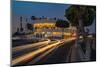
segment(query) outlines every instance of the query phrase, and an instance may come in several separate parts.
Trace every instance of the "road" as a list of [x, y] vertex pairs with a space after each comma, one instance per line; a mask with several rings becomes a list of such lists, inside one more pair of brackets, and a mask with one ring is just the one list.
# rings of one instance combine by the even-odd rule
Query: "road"
[[[33, 44], [29, 44], [24, 46], [25, 45], [21, 46], [17, 46], [13, 48], [12, 49], [12, 55], [13, 53], [12, 60], [12, 66], [17, 65], [29, 65], [33, 64], [31, 65], [35, 64], [33, 65], [38, 64], [48, 64], [53, 63], [51, 64], [56, 63], [62, 63], [67, 62], [66, 58], [67, 58], [70, 48], [73, 44], [75, 39], [74, 37], [72, 38], [70, 38], [66, 40], [60, 40], [52, 41], [48, 40], [43, 42], [38, 42], [38, 45], [36, 42], [33, 46]], [[40, 44], [41, 43], [43, 44]], [[38, 47], [40, 48], [37, 48]]]
[[[53, 64], [62, 63], [66, 63], [67, 62], [67, 58], [69, 53], [69, 51], [71, 47], [74, 43], [74, 39], [73, 41], [65, 43], [61, 46], [57, 47], [54, 51], [49, 54], [36, 63], [34, 63], [38, 65], [41, 64], [39, 65], [44, 64]], [[32, 65], [34, 60], [29, 63], [31, 65]]]
[[17, 52], [22, 50], [31, 48], [43, 45], [50, 43], [50, 40], [49, 39], [45, 41], [32, 44], [25, 45], [19, 46], [12, 48], [13, 53], [14, 52]]

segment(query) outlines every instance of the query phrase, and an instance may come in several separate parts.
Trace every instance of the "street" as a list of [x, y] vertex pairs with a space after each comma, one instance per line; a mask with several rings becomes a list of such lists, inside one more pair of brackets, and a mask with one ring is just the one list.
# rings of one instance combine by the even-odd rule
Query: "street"
[[[45, 64], [52, 63], [61, 63], [66, 62], [66, 58], [70, 48], [72, 44], [69, 43], [73, 43], [75, 42], [71, 42], [75, 40], [74, 36], [73, 38], [70, 38], [66, 40], [60, 40], [52, 41], [48, 40], [44, 42], [42, 42], [40, 46], [39, 44], [41, 43], [36, 43], [32, 46], [32, 43], [29, 47], [29, 45], [21, 46], [17, 46], [12, 48], [13, 53], [12, 51], [13, 56], [12, 54], [13, 57], [12, 60], [12, 65], [26, 65], [30, 64], [28, 65], [33, 64], [38, 64], [47, 63]], [[43, 43], [45, 44], [42, 44]], [[37, 48], [38, 47], [40, 48]]]

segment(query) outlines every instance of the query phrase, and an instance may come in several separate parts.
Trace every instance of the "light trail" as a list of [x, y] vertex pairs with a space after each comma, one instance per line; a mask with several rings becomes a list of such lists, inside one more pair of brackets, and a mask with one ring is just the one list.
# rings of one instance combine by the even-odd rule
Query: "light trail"
[[[12, 61], [12, 66], [20, 63], [25, 62], [33, 58], [41, 53], [42, 53], [48, 50], [49, 49], [55, 48], [54, 47], [59, 45], [60, 47], [60, 44], [64, 43], [60, 40], [59, 39], [56, 43], [48, 45], [42, 48], [32, 52], [26, 54], [16, 58], [13, 60]], [[74, 38], [70, 38], [64, 41], [69, 42], [76, 39]]]
[[[32, 61], [27, 64], [32, 64], [30, 63], [34, 64], [40, 60], [51, 52], [55, 49], [56, 49], [62, 45], [58, 45], [54, 47], [44, 53], [36, 58]], [[61, 43], [61, 40], [57, 40], [60, 41]], [[73, 37], [72, 41], [74, 39]], [[69, 41], [68, 39], [67, 42]], [[66, 40], [65, 39], [65, 41], [66, 41]]]
[[56, 46], [52, 48], [44, 53], [33, 60], [34, 61], [29, 62], [30, 65], [31, 63], [34, 64], [40, 60], [51, 52], [59, 46]]
[[49, 38], [47, 41], [41, 42], [36, 43], [32, 44], [25, 45], [19, 46], [12, 48], [12, 52], [16, 52], [21, 50], [28, 49], [34, 47], [40, 46], [41, 45], [50, 43], [50, 42]]
[[47, 46], [37, 50], [24, 55], [14, 59], [13, 61], [12, 59], [12, 65], [14, 65], [21, 62], [26, 61], [34, 57], [40, 53], [41, 53], [53, 47], [58, 45], [59, 43], [60, 45], [60, 41], [58, 41], [58, 42]]
[[64, 41], [65, 43], [76, 39], [76, 37], [70, 37], [72, 38], [64, 39]]

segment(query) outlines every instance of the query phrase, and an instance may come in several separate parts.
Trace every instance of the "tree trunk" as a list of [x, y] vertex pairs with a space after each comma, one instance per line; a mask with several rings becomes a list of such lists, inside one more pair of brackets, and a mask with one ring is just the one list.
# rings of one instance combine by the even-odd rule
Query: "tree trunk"
[[75, 47], [77, 47], [79, 38], [79, 27], [77, 25], [76, 30], [76, 36]]
[[83, 24], [82, 19], [79, 19], [79, 23], [80, 33], [81, 33], [83, 37], [83, 41], [84, 40], [86, 36], [85, 35], [84, 25]]
[[91, 53], [90, 45], [90, 41], [87, 37], [88, 33], [85, 33], [85, 32], [82, 20], [80, 18], [79, 21], [79, 26], [81, 31], [80, 31], [83, 37], [83, 43], [85, 43], [80, 46], [84, 46], [82, 47], [86, 49], [84, 49], [85, 53], [85, 60], [88, 61], [90, 60], [90, 51]]

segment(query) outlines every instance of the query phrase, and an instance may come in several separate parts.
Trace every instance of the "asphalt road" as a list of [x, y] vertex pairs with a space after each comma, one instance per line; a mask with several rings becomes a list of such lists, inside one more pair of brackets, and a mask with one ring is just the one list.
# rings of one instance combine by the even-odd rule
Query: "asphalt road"
[[88, 45], [87, 51], [88, 51], [85, 55], [81, 47], [80, 46], [79, 44], [76, 48], [75, 45], [75, 38], [70, 38], [66, 40], [61, 40], [51, 41], [49, 40], [45, 41], [32, 44], [25, 45], [19, 46], [12, 48], [13, 50], [12, 65], [15, 66], [20, 66], [18, 65], [22, 66], [25, 65], [23, 66], [32, 65], [36, 65], [51, 64], [66, 63], [75, 62], [79, 61], [79, 62], [83, 61], [87, 61], [88, 56], [90, 55], [90, 50], [89, 52], [90, 47]]
[[[75, 40], [75, 38], [71, 38], [68, 40], [66, 40], [62, 42], [63, 41], [59, 40], [55, 42], [48, 45], [44, 46], [37, 50], [26, 54], [25, 55], [24, 52], [16, 53], [17, 54], [24, 53], [22, 54], [24, 55], [21, 56], [17, 55], [20, 57], [17, 57], [15, 56], [12, 62], [14, 66], [15, 65], [30, 65], [45, 64], [50, 64], [61, 63], [65, 63], [66, 61], [67, 56], [71, 46], [75, 43], [74, 42], [73, 40]], [[27, 61], [28, 62], [23, 62], [23, 60]], [[26, 49], [25, 53], [27, 51]], [[31, 50], [30, 48], [29, 50]]]
[[[66, 63], [67, 62], [67, 58], [69, 53], [69, 51], [71, 47], [74, 43], [74, 41], [72, 41], [67, 43], [66, 43], [59, 47], [55, 50], [50, 53], [39, 61], [35, 63], [36, 65], [43, 64], [53, 64], [62, 63]], [[32, 63], [31, 61], [30, 65], [34, 64]]]
[[[76, 48], [75, 43], [75, 38], [70, 38], [66, 40], [58, 40], [54, 41], [48, 40], [44, 41], [31, 44], [24, 45], [20, 46], [13, 47], [12, 50], [12, 66], [23, 66], [32, 65], [36, 65], [51, 64], [66, 63], [75, 62], [88, 61], [89, 57], [96, 54], [94, 53], [96, 52], [92, 52], [92, 55], [91, 52], [90, 50], [91, 50], [89, 45], [87, 46], [86, 51], [87, 51], [86, 54], [85, 54], [79, 44]], [[92, 57], [93, 59], [95, 58], [93, 57]]]

